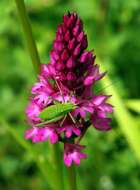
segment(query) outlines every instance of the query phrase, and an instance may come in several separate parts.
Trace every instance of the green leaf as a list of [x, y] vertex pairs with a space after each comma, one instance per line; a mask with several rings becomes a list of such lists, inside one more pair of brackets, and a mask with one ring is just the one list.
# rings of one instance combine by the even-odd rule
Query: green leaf
[[140, 113], [140, 100], [138, 99], [133, 99], [135, 100], [131, 99], [133, 100], [126, 100], [126, 102], [125, 102], [127, 107], [139, 113]]
[[[110, 100], [110, 104], [111, 103], [115, 106], [114, 115], [122, 131], [128, 142], [130, 146], [134, 152], [136, 157], [140, 163], [140, 153], [139, 149], [140, 145], [140, 140], [139, 136], [140, 136], [139, 126], [135, 119], [129, 112], [126, 108], [124, 104], [124, 100], [120, 97], [119, 90], [113, 85], [109, 87], [111, 88], [107, 88], [103, 90], [108, 94], [112, 94], [113, 95]], [[106, 85], [107, 84], [111, 84], [111, 79], [107, 75], [102, 81], [102, 83], [105, 87]], [[108, 63], [107, 61], [107, 64], [104, 60], [104, 62], [100, 62], [100, 60], [97, 61], [100, 63], [102, 69], [105, 70], [106, 70], [105, 65], [109, 64]]]
[[40, 113], [39, 117], [46, 120], [51, 120], [57, 117], [66, 115], [66, 114], [76, 108], [76, 107], [74, 104], [70, 103], [64, 103], [60, 104], [61, 103], [54, 105], [52, 105], [46, 108]]

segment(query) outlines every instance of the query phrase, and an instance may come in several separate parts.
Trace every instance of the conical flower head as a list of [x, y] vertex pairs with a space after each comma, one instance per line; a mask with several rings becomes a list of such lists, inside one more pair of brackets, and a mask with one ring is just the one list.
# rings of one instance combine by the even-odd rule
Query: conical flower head
[[[36, 143], [49, 140], [53, 144], [59, 142], [64, 143], [64, 163], [69, 167], [73, 162], [78, 165], [81, 159], [86, 158], [86, 154], [82, 153], [84, 147], [79, 144], [87, 129], [93, 124], [94, 127], [99, 130], [104, 131], [111, 129], [110, 124], [111, 118], [107, 115], [113, 113], [113, 106], [107, 103], [110, 96], [95, 93], [93, 88], [95, 83], [102, 78], [106, 73], [99, 73], [99, 65], [94, 64], [95, 58], [92, 51], [87, 51], [87, 37], [84, 32], [82, 22], [76, 13], [68, 13], [63, 16], [63, 21], [58, 27], [55, 39], [53, 42], [52, 50], [50, 53], [50, 64], [41, 64], [41, 72], [38, 77], [38, 81], [32, 88], [32, 96], [26, 110], [27, 119], [32, 128], [26, 131], [25, 136], [26, 139], [30, 139]], [[49, 121], [46, 115], [43, 119], [40, 114], [45, 110], [48, 109], [50, 115], [50, 109], [52, 105], [55, 110], [51, 111], [55, 113], [60, 109], [61, 111], [58, 115], [52, 114], [53, 116]], [[66, 106], [67, 103], [72, 105], [73, 109], [69, 109], [69, 111], [61, 110], [59, 106]]]
[[67, 86], [70, 90], [74, 90], [78, 88], [80, 85], [83, 89], [84, 74], [85, 75], [89, 69], [91, 65], [93, 65], [94, 61], [94, 57], [92, 53], [84, 50], [87, 48], [88, 43], [87, 41], [87, 37], [84, 32], [83, 28], [83, 24], [79, 17], [78, 17], [76, 13], [68, 13], [63, 16], [63, 20], [62, 24], [59, 25], [56, 33], [56, 37], [53, 43], [53, 48], [50, 54], [50, 64], [52, 64], [55, 68], [59, 76], [63, 74], [63, 79], [61, 76], [61, 80], [63, 84]]

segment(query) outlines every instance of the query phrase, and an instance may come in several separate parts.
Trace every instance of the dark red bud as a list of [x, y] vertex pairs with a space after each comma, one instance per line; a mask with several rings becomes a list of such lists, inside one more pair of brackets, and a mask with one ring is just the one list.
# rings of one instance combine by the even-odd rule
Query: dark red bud
[[81, 48], [81, 44], [78, 44], [74, 50], [73, 54], [74, 56], [78, 56], [80, 54]]
[[83, 31], [78, 35], [77, 40], [79, 42], [81, 42], [83, 40], [84, 36], [84, 32]]
[[82, 46], [85, 50], [86, 49], [88, 45], [87, 36], [85, 35], [82, 42]]
[[55, 60], [58, 60], [59, 58], [59, 56], [57, 52], [52, 50], [50, 54], [50, 57]]
[[57, 30], [59, 34], [62, 34], [63, 33], [62, 26], [63, 25], [59, 25]]
[[63, 21], [66, 25], [69, 19], [68, 15], [65, 14], [63, 17]]
[[80, 19], [79, 17], [76, 22], [76, 25], [78, 25], [82, 28], [81, 29], [83, 28], [83, 24], [81, 20]]
[[62, 41], [63, 39], [63, 35], [57, 32], [56, 33], [56, 37], [57, 41]]
[[70, 32], [68, 30], [65, 34], [64, 39], [68, 42], [70, 39]]
[[57, 51], [62, 51], [64, 47], [64, 44], [62, 43], [63, 42], [55, 41], [53, 45], [53, 48]]
[[73, 34], [74, 36], [78, 36], [79, 35], [80, 29], [79, 25], [76, 25], [73, 30]]
[[67, 29], [66, 25], [63, 24], [62, 26], [63, 34], [65, 34], [67, 30]]
[[72, 81], [74, 81], [76, 78], [75, 74], [72, 72], [68, 72], [67, 76], [67, 80]]
[[66, 66], [68, 67], [66, 68], [73, 68], [75, 65], [75, 60], [71, 57], [70, 57], [67, 62]]
[[73, 39], [69, 41], [68, 47], [70, 50], [74, 49], [75, 45], [76, 47], [76, 41], [74, 37]]
[[88, 55], [89, 52], [85, 52], [81, 55], [80, 60], [80, 62], [84, 63], [87, 59]]
[[64, 69], [65, 67], [64, 63], [62, 62], [60, 61], [62, 60], [59, 60], [56, 65], [56, 69], [59, 70], [59, 71]]
[[61, 57], [61, 58], [64, 62], [65, 61], [68, 59], [69, 55], [66, 49], [62, 52]]

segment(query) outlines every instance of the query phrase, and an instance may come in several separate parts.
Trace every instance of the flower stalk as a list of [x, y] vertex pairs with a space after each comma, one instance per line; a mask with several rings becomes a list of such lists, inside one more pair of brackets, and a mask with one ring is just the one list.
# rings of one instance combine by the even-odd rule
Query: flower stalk
[[74, 164], [72, 164], [70, 168], [69, 166], [68, 170], [67, 168], [68, 172], [69, 186], [69, 190], [76, 190], [77, 189], [76, 182], [76, 169]]
[[26, 42], [28, 49], [32, 62], [34, 69], [37, 74], [39, 74], [40, 70], [40, 63], [41, 65], [37, 49], [34, 38], [33, 37], [31, 25], [30, 25], [28, 16], [26, 10], [24, 2], [24, 0], [15, 0], [16, 4], [19, 17], [21, 22], [25, 37]]
[[55, 181], [56, 185], [55, 183], [55, 189], [53, 190], [64, 190], [63, 175], [63, 168], [61, 156], [61, 151], [59, 145], [60, 144], [56, 144], [50, 147], [53, 149], [53, 162], [55, 165], [55, 174], [57, 174], [53, 177], [55, 177]]

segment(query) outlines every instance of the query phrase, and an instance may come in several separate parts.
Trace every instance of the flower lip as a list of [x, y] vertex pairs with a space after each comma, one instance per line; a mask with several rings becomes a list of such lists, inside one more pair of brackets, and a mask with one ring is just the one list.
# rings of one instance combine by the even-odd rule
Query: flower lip
[[81, 152], [84, 148], [84, 146], [76, 144], [66, 143], [64, 145], [64, 162], [67, 167], [70, 167], [73, 161], [76, 165], [79, 165], [80, 164], [80, 160], [83, 159], [87, 158], [87, 155]]

